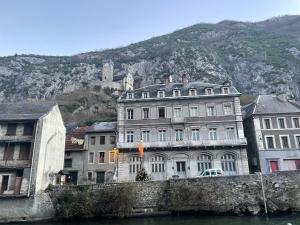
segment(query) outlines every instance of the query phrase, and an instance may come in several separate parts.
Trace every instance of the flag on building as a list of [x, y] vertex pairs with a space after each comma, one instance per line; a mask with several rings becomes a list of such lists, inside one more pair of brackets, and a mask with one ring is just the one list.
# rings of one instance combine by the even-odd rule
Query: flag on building
[[141, 141], [138, 146], [139, 156], [139, 158], [143, 158], [142, 157], [144, 153], [144, 146], [142, 141]]

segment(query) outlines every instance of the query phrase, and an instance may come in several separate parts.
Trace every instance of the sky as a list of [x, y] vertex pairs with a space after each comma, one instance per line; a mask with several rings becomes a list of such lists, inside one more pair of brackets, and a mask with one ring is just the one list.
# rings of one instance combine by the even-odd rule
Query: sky
[[79, 53], [123, 46], [164, 34], [198, 23], [204, 22], [215, 23], [223, 20], [258, 21], [277, 16], [286, 15], [300, 15], [300, 0], [0, 0], [0, 56], [19, 54], [66, 55], [71, 55]]

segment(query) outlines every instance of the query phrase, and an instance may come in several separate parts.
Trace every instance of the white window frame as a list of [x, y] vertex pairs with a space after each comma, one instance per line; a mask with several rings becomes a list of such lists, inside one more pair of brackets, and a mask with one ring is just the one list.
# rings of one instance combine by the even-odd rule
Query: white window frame
[[[167, 118], [167, 116], [166, 113], [167, 115], [166, 108], [165, 106], [158, 106], [157, 109], [157, 117], [158, 119], [162, 119]], [[159, 117], [159, 110], [160, 108], [164, 108], [164, 117]]]
[[[180, 142], [184, 141], [184, 129], [180, 128], [176, 128], [174, 129], [175, 133], [174, 131], [175, 135], [175, 142]], [[177, 132], [175, 131], [179, 130], [177, 131], [181, 130], [181, 133], [180, 131], [182, 138], [182, 140], [177, 140]], [[178, 137], [180, 137], [179, 135]]]
[[[130, 99], [134, 99], [134, 93], [127, 93], [127, 97], [125, 98]], [[130, 98], [130, 96], [131, 96], [131, 97]]]
[[[229, 140], [233, 140], [237, 138], [236, 135], [236, 131], [235, 127], [231, 126], [227, 126], [229, 127], [225, 127], [226, 133], [226, 138]], [[233, 138], [230, 138], [228, 134], [228, 130], [230, 130], [228, 129], [233, 130]]]
[[[158, 91], [157, 93], [157, 97], [160, 98], [166, 97], [165, 96], [165, 92], [163, 91]], [[160, 93], [162, 93], [162, 96], [160, 96]]]
[[[142, 113], [142, 119], [150, 119], [150, 107], [142, 107], [142, 111], [141, 109]], [[144, 109], [148, 109], [148, 118], [145, 118], [144, 115]]]
[[[167, 140], [167, 129], [165, 128], [159, 128], [158, 131], [158, 141], [161, 142], [166, 142]], [[160, 136], [161, 138], [161, 133], [164, 133], [165, 135], [165, 140], [161, 140]], [[160, 132], [163, 131], [165, 132]]]
[[[174, 106], [173, 111], [173, 117], [176, 118], [182, 118], [183, 116], [183, 110], [182, 106]], [[180, 115], [178, 116], [177, 114], [176, 116], [175, 109], [180, 109]]]
[[[275, 135], [266, 135], [264, 136], [265, 142], [265, 146], [267, 150], [271, 150], [276, 149], [276, 144]], [[267, 137], [272, 137], [273, 138], [273, 142], [274, 148], [269, 148], [267, 140]]]
[[[281, 148], [282, 149], [290, 149], [291, 147], [290, 139], [289, 135], [279, 135], [280, 142]], [[283, 137], [287, 137], [289, 147], [288, 145], [288, 148], [283, 148], [282, 136]]]
[[[179, 89], [175, 89], [174, 91], [173, 89], [173, 97], [177, 97], [181, 96], [181, 93]], [[178, 90], [178, 96], [175, 95], [177, 94], [175, 94]]]
[[12, 186], [11, 185], [12, 180], [11, 182], [12, 177], [11, 179], [12, 175], [11, 173], [3, 173], [5, 174], [0, 174], [1, 178], [1, 181], [3, 181], [3, 176], [8, 176], [8, 182], [7, 189], [3, 191], [8, 191], [11, 189], [8, 189]]
[[[144, 129], [145, 130], [141, 130], [141, 140], [144, 142], [142, 143], [146, 143], [150, 142], [150, 130]], [[149, 140], [145, 140], [143, 135], [144, 133], [147, 134], [147, 139]]]
[[[127, 136], [125, 137], [126, 143], [134, 143], [134, 131], [132, 130], [127, 130], [125, 134]], [[130, 142], [128, 142], [128, 135], [129, 131], [132, 135], [132, 141]]]
[[143, 99], [147, 99], [150, 98], [149, 92], [142, 92], [142, 97]]
[[[230, 88], [228, 87], [223, 87], [222, 90], [222, 94], [226, 94], [224, 95], [230, 94]], [[225, 93], [225, 89], [229, 90], [227, 91], [229, 92]]]
[[[94, 175], [93, 171], [88, 171], [87, 174], [87, 181], [92, 181], [94, 180]], [[89, 173], [91, 173], [92, 174], [91, 179], [92, 180], [89, 180]]]
[[[269, 130], [273, 129], [272, 124], [272, 119], [270, 118], [262, 118], [262, 124], [264, 129]], [[270, 122], [270, 129], [266, 128], [265, 120], [269, 120]]]
[[[104, 164], [105, 162], [105, 151], [98, 151], [98, 162], [96, 163], [100, 164]], [[104, 154], [103, 162], [99, 162], [100, 160], [100, 153], [103, 152]]]
[[[223, 103], [223, 113], [225, 116], [232, 115], [233, 115], [233, 106], [231, 102], [227, 102]], [[229, 114], [226, 114], [225, 111], [225, 105], [230, 105], [231, 111]]]
[[300, 117], [292, 117], [291, 116], [292, 126], [294, 129], [300, 129], [300, 127], [299, 125], [299, 128], [296, 128], [294, 121], [295, 118], [297, 118], [299, 123], [300, 126], [300, 118]]
[[[278, 129], [287, 129], [287, 127], [286, 118], [284, 117], [278, 117], [277, 119], [277, 123]], [[284, 120], [284, 123], [285, 127], [283, 128], [280, 127], [280, 123], [279, 120], [282, 119]]]
[[296, 148], [300, 148], [300, 146], [298, 142], [297, 141], [297, 137], [300, 137], [300, 134], [294, 134], [294, 139]]
[[[213, 141], [218, 140], [218, 129], [215, 127], [209, 127], [211, 128], [207, 128], [209, 129], [208, 138], [209, 140]], [[211, 139], [211, 133], [213, 132], [217, 135], [215, 135], [216, 139]]]
[[[216, 108], [215, 104], [207, 104], [206, 107], [206, 112], [208, 117], [212, 116], [216, 116]], [[209, 115], [209, 107], [213, 107], [214, 110], [212, 111], [214, 112], [213, 115]]]
[[[191, 105], [189, 110], [190, 112], [190, 117], [198, 117], [199, 115], [199, 107], [195, 105]], [[192, 115], [192, 108], [196, 108], [195, 115]]]
[[[132, 108], [126, 108], [126, 120], [133, 120], [134, 118], [134, 109]], [[132, 110], [132, 115], [129, 119], [129, 110]]]
[[115, 151], [109, 151], [109, 163], [115, 163], [116, 162], [116, 158], [114, 156], [113, 159], [115, 160], [111, 161], [111, 154], [115, 154], [114, 155], [116, 154]]
[[[214, 95], [214, 93], [213, 88], [205, 88], [205, 94], [208, 95]], [[208, 90], [211, 90], [211, 94], [208, 94]]]
[[[193, 88], [189, 89], [189, 96], [195, 97], [196, 95], [197, 97], [197, 89]], [[195, 93], [195, 95], [190, 94], [192, 93], [193, 90]]]
[[[88, 155], [88, 164], [95, 164], [95, 151], [90, 151]], [[89, 158], [90, 160], [90, 153], [93, 153], [93, 162], [90, 162]]]
[[[201, 138], [200, 133], [200, 127], [191, 127], [191, 140], [194, 141], [200, 141]], [[193, 136], [194, 137], [193, 133], [194, 134], [193, 130], [198, 130], [198, 132], [197, 131], [196, 136], [197, 138], [194, 140]], [[198, 133], [198, 135], [197, 134]]]

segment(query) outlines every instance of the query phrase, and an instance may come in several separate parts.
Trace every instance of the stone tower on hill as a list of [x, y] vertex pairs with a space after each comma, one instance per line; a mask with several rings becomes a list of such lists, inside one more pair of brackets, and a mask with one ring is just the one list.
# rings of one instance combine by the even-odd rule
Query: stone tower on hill
[[111, 82], [113, 81], [113, 69], [114, 67], [113, 62], [107, 62], [109, 63], [104, 63], [102, 69], [102, 81]]

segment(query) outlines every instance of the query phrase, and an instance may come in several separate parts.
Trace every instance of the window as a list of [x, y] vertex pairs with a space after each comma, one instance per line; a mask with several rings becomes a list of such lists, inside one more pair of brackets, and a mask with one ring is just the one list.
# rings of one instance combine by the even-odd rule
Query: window
[[150, 131], [142, 131], [142, 138], [143, 142], [149, 142], [150, 140]]
[[198, 107], [196, 106], [192, 106], [190, 109], [190, 115], [191, 117], [195, 117], [198, 116]]
[[226, 133], [227, 139], [235, 139], [235, 129], [232, 127], [228, 127], [230, 128], [226, 128]]
[[217, 140], [217, 128], [209, 128], [209, 140]]
[[133, 138], [134, 132], [132, 131], [127, 131], [127, 143], [133, 143]]
[[229, 94], [229, 88], [227, 87], [223, 87], [223, 94]]
[[147, 92], [143, 92], [142, 94], [142, 98], [145, 98], [143, 99], [149, 98], [149, 93]]
[[93, 162], [94, 164], [94, 152], [89, 152], [88, 163], [92, 164]]
[[207, 107], [207, 115], [210, 116], [215, 116], [215, 107], [212, 105], [208, 106]]
[[98, 163], [104, 163], [105, 161], [105, 152], [98, 152], [99, 156], [98, 161]]
[[3, 158], [3, 160], [13, 160], [14, 158], [14, 154], [15, 144], [13, 143], [9, 143], [5, 145], [4, 153]]
[[90, 141], [91, 141], [91, 145], [95, 145], [95, 136], [91, 136]]
[[10, 176], [8, 175], [2, 175], [2, 182], [0, 190], [0, 194], [1, 194], [5, 191], [9, 190], [9, 182]]
[[163, 107], [162, 107], [158, 108], [159, 119], [160, 118], [165, 118], [165, 108]]
[[299, 119], [298, 117], [294, 117], [296, 118], [292, 118], [293, 123], [293, 127], [296, 128], [300, 128]]
[[190, 89], [189, 94], [191, 96], [196, 96], [197, 94], [196, 89]]
[[232, 115], [233, 114], [232, 110], [232, 106], [231, 103], [227, 103], [223, 105], [224, 113], [224, 115]]
[[295, 135], [295, 144], [297, 148], [300, 148], [300, 135]]
[[213, 93], [213, 92], [212, 88], [206, 88], [206, 95], [212, 95]]
[[290, 148], [289, 140], [289, 136], [284, 135], [286, 136], [280, 135], [278, 136], [280, 136], [281, 146], [283, 148]]
[[105, 136], [100, 136], [100, 145], [105, 145]]
[[116, 143], [116, 137], [114, 136], [110, 136], [110, 144], [113, 145]]
[[116, 157], [117, 157], [115, 152], [114, 151], [110, 151], [109, 154], [109, 162], [111, 163], [115, 163], [116, 161]]
[[93, 181], [93, 172], [91, 171], [90, 170], [87, 174], [87, 180], [89, 181]]
[[128, 120], [132, 120], [133, 118], [133, 109], [127, 109], [127, 118]]
[[180, 90], [175, 90], [174, 89], [173, 96], [177, 97], [180, 96]]
[[193, 128], [192, 131], [192, 140], [195, 141], [199, 141], [200, 139], [200, 129], [198, 128]]
[[64, 159], [64, 168], [72, 168], [72, 159]]
[[129, 158], [129, 173], [137, 173], [141, 168], [141, 162], [139, 157], [137, 156], [133, 156]]
[[265, 137], [266, 141], [266, 148], [269, 149], [274, 149], [275, 147], [274, 140], [274, 136], [267, 136]]
[[271, 119], [267, 118], [262, 120], [264, 121], [264, 128], [267, 129], [271, 129]]
[[224, 172], [224, 174], [228, 175], [232, 175], [236, 174], [236, 169], [235, 156], [231, 154], [224, 154], [221, 158], [221, 163], [222, 169]]
[[151, 163], [152, 173], [161, 173], [165, 172], [165, 168], [164, 157], [160, 156], [156, 156], [158, 155], [151, 157]]
[[24, 125], [23, 136], [31, 136], [33, 135], [33, 131], [34, 125], [33, 123], [25, 123]]
[[181, 129], [176, 129], [175, 132], [175, 141], [183, 141], [183, 130]]
[[181, 118], [182, 116], [182, 108], [174, 108], [174, 117], [177, 118]]
[[6, 136], [15, 136], [16, 134], [17, 124], [7, 124], [7, 129]]
[[127, 93], [127, 99], [133, 99], [133, 93]]
[[158, 91], [157, 96], [158, 98], [162, 98], [166, 96], [165, 95], [164, 91]]
[[149, 119], [149, 108], [143, 108], [142, 111], [142, 118], [145, 119]]
[[30, 143], [21, 143], [20, 146], [19, 156], [19, 160], [29, 160], [30, 149], [31, 145]]
[[283, 129], [286, 127], [285, 124], [285, 118], [278, 118], [278, 128]]
[[197, 162], [198, 170], [201, 174], [204, 170], [208, 169], [211, 169], [212, 167], [212, 157], [209, 155], [205, 154], [201, 154], [197, 157]]
[[165, 142], [166, 140], [166, 130], [162, 129], [163, 130], [159, 130], [159, 141], [161, 142]]

